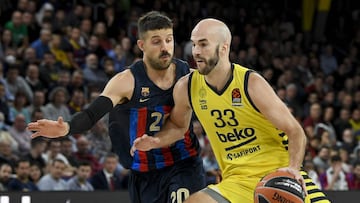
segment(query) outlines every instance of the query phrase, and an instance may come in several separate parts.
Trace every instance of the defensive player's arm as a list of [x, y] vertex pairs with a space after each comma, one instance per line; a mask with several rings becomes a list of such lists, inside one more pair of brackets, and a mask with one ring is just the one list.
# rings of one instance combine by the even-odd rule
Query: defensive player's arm
[[299, 170], [301, 166], [305, 152], [306, 138], [305, 134], [302, 128], [298, 122], [291, 113], [287, 107], [276, 94], [269, 84], [267, 83], [265, 79], [256, 73], [251, 73], [249, 78], [248, 85], [248, 92], [251, 99], [260, 112], [271, 122], [274, 126], [283, 131], [287, 134], [289, 141], [289, 147], [288, 145], [290, 163], [288, 167], [294, 169]]
[[171, 112], [169, 117], [160, 131], [153, 136], [149, 136], [145, 135], [136, 139], [131, 150], [131, 154], [136, 150], [147, 151], [155, 148], [159, 148], [168, 146], [179, 140], [183, 139], [185, 133], [188, 129], [191, 121], [192, 111], [189, 101], [188, 92], [188, 76], [184, 76], [177, 82], [174, 88], [173, 93], [174, 102], [175, 104]]
[[50, 138], [55, 138], [64, 136], [68, 134], [72, 134], [81, 133], [85, 131], [90, 129], [100, 119], [113, 108], [116, 104], [121, 103], [127, 99], [131, 97], [133, 91], [134, 83], [134, 79], [130, 71], [126, 70], [116, 75], [108, 82], [100, 96], [91, 103], [88, 108], [80, 112], [75, 114], [69, 122], [63, 121], [62, 117], [59, 117], [57, 121], [54, 121], [46, 119], [42, 119], [28, 124], [28, 129], [36, 132], [32, 134], [32, 138], [39, 136], [42, 136]]

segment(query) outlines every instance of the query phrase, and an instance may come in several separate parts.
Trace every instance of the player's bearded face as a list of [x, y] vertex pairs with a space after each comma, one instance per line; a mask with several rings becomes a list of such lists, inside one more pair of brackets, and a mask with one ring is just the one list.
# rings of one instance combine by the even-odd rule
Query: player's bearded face
[[149, 58], [149, 62], [154, 69], [161, 70], [167, 69], [170, 65], [172, 61], [173, 56], [170, 52], [166, 51], [162, 51], [156, 58]]
[[195, 58], [202, 60], [204, 62], [205, 66], [203, 67], [198, 66], [198, 70], [200, 74], [205, 75], [209, 74], [215, 67], [218, 64], [219, 60], [219, 45], [217, 45], [217, 46], [213, 55], [213, 56], [207, 59], [199, 56]]

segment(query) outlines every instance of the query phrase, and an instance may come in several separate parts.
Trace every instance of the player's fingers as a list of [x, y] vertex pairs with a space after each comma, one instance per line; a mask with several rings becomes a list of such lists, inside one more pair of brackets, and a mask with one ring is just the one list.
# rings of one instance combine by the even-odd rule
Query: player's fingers
[[133, 141], [133, 146], [137, 144], [141, 141], [141, 137], [137, 138]]
[[136, 150], [136, 147], [133, 145], [130, 150], [131, 157], [132, 155], [133, 157]]
[[27, 129], [30, 131], [38, 131], [39, 129], [38, 125], [28, 125]]
[[58, 121], [61, 125], [64, 121], [63, 120], [63, 117], [61, 116], [58, 117]]
[[32, 134], [31, 137], [32, 139], [40, 136], [40, 133], [38, 132], [36, 132]]
[[308, 195], [305, 182], [303, 178], [301, 178], [301, 182], [303, 189], [305, 197], [306, 196]]
[[43, 119], [39, 120], [38, 119], [37, 124], [40, 126], [44, 126], [47, 122], [47, 120]]

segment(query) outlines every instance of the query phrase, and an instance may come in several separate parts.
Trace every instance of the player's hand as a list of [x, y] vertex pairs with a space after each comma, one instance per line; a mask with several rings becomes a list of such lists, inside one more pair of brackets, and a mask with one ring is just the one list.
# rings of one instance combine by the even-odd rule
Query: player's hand
[[294, 168], [289, 167], [286, 167], [278, 169], [278, 171], [283, 171], [288, 172], [294, 175], [295, 179], [301, 184], [304, 192], [304, 195], [307, 196], [307, 192], [306, 187], [305, 180], [304, 180], [302, 175], [301, 175], [299, 170]]
[[46, 119], [42, 119], [35, 122], [32, 122], [28, 124], [27, 129], [31, 131], [35, 131], [36, 132], [31, 135], [31, 138], [35, 138], [39, 136], [41, 136], [49, 138], [56, 138], [64, 136], [68, 133], [69, 129], [69, 125], [65, 122], [64, 122], [62, 117], [59, 117], [57, 121], [50, 120]]
[[133, 156], [136, 150], [144, 151], [148, 151], [154, 148], [158, 148], [156, 147], [160, 140], [160, 139], [156, 137], [150, 136], [149, 136], [146, 134], [142, 135], [144, 136], [139, 137], [134, 140], [133, 145], [130, 151], [130, 154]]

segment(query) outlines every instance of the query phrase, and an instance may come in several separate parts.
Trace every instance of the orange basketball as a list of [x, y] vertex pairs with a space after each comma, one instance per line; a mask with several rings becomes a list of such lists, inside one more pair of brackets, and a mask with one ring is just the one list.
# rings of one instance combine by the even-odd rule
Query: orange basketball
[[287, 172], [281, 171], [276, 171], [269, 174], [262, 178], [255, 188], [254, 197], [254, 202], [257, 203], [280, 203], [278, 202], [285, 203], [304, 203], [304, 192], [300, 183], [295, 179], [293, 175]]

